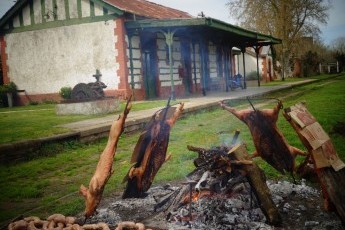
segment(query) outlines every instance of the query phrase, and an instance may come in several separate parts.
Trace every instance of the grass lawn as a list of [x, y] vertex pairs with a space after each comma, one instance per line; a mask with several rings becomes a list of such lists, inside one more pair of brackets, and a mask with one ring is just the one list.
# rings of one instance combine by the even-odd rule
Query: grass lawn
[[[80, 115], [58, 116], [55, 112], [55, 104], [40, 104], [38, 105], [33, 105], [8, 108], [0, 108], [0, 144], [13, 142], [28, 139], [34, 139], [42, 137], [46, 137], [67, 132], [70, 130], [56, 126], [59, 125], [82, 120], [104, 116], [105, 115]], [[142, 102], [135, 102], [135, 105], [132, 111], [141, 110], [159, 107], [163, 107], [166, 103], [166, 100], [156, 100], [158, 101]], [[122, 102], [119, 109], [120, 112], [124, 106], [124, 102]]]
[[[74, 142], [67, 143], [62, 146], [50, 146], [50, 148], [61, 148], [61, 153], [37, 159], [11, 166], [0, 166], [0, 185], [2, 193], [0, 197], [0, 222], [2, 223], [21, 214], [25, 216], [36, 215], [42, 218], [54, 213], [61, 213], [67, 215], [73, 215], [83, 211], [84, 205], [83, 199], [77, 192], [81, 183], [87, 186], [95, 169], [99, 155], [105, 146], [106, 140], [104, 139], [92, 144], [82, 144]], [[178, 120], [171, 133], [168, 152], [172, 153], [172, 159], [163, 166], [155, 178], [155, 183], [160, 183], [168, 181], [183, 179], [187, 173], [191, 172], [194, 167], [192, 162], [197, 154], [187, 150], [186, 145], [193, 145], [207, 148], [231, 141], [233, 133], [237, 129], [241, 130], [240, 140], [247, 143], [249, 153], [254, 150], [250, 134], [247, 127], [230, 113], [220, 109], [203, 112]], [[306, 101], [310, 112], [314, 115], [322, 126], [330, 135], [342, 160], [345, 161], [345, 137], [332, 131], [339, 122], [345, 122], [345, 75], [334, 79], [330, 79], [265, 96], [281, 98], [288, 94], [294, 93], [292, 97], [284, 99], [283, 104], [287, 107], [302, 101]], [[122, 192], [124, 186], [121, 182], [128, 170], [130, 157], [138, 138], [139, 133], [129, 135], [123, 135], [120, 139], [114, 165], [114, 173], [106, 186], [104, 196], [110, 196], [114, 191]], [[295, 132], [281, 114], [277, 124], [290, 144], [299, 148], [304, 149]], [[269, 178], [283, 178], [275, 170], [260, 159], [256, 159]], [[272, 103], [265, 107], [273, 107]], [[284, 178], [291, 180], [288, 176]]]
[[318, 79], [322, 80], [325, 79], [332, 78], [335, 76], [333, 75], [317, 75], [319, 76], [307, 77], [303, 77], [299, 78], [289, 77], [284, 79], [284, 81], [280, 80], [270, 81], [272, 82], [267, 82], [267, 83], [263, 81], [261, 84], [261, 86], [272, 86], [284, 84], [290, 84], [296, 82], [312, 79]]

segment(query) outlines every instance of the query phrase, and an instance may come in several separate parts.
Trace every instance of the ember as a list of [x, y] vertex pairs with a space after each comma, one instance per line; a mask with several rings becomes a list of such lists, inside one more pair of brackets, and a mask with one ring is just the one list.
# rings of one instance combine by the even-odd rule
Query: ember
[[[247, 205], [242, 206], [241, 209], [249, 211], [255, 202], [257, 207], [261, 207], [265, 220], [274, 225], [281, 225], [281, 218], [272, 199], [262, 172], [252, 161], [246, 160], [250, 157], [246, 152], [244, 146], [240, 144], [229, 147], [219, 147], [208, 150], [206, 149], [188, 146], [189, 150], [198, 152], [199, 156], [194, 161], [196, 168], [193, 172], [188, 175], [188, 181], [196, 181], [193, 191], [191, 191], [192, 186], [183, 186], [178, 193], [174, 192], [170, 199], [170, 203], [165, 201], [157, 204], [156, 209], [163, 209], [167, 214], [168, 220], [172, 222], [186, 222], [187, 216], [191, 217], [187, 220], [195, 222], [192, 213], [199, 210], [194, 204], [202, 200], [216, 200], [225, 203], [230, 199], [239, 198], [241, 202], [247, 202]], [[236, 132], [232, 143], [235, 143], [240, 132]], [[189, 201], [189, 212], [187, 213], [183, 210]], [[194, 200], [195, 196], [197, 196], [197, 201]], [[237, 224], [238, 220], [232, 223]], [[248, 221], [247, 216], [244, 220]], [[254, 200], [254, 194], [257, 199]], [[220, 204], [215, 205], [220, 207]], [[205, 210], [208, 210], [206, 205]], [[201, 221], [196, 218], [195, 220]]]
[[[320, 191], [307, 185], [303, 179], [298, 186], [287, 181], [267, 181], [267, 185], [269, 189], [275, 204], [278, 208], [283, 220], [282, 227], [274, 227], [268, 224], [265, 216], [261, 210], [254, 196], [252, 204], [252, 208], [250, 208], [250, 187], [248, 182], [236, 185], [233, 189], [231, 196], [226, 197], [215, 194], [209, 197], [199, 198], [198, 201], [192, 203], [192, 222], [189, 216], [189, 210], [190, 204], [186, 203], [171, 213], [170, 220], [168, 223], [165, 213], [154, 209], [161, 202], [161, 198], [168, 196], [175, 192], [178, 192], [185, 186], [178, 182], [172, 185], [168, 184], [152, 187], [148, 191], [148, 196], [144, 198], [121, 199], [121, 195], [106, 198], [102, 201], [97, 214], [87, 220], [87, 224], [93, 223], [104, 222], [109, 224], [109, 226], [116, 226], [117, 223], [128, 220], [140, 222], [153, 229], [191, 229], [297, 229], [301, 229], [305, 227], [317, 229], [342, 229], [341, 220], [333, 213], [325, 212], [321, 207], [321, 198]], [[79, 215], [78, 219], [83, 220], [83, 216]], [[314, 225], [318, 222], [318, 226]]]

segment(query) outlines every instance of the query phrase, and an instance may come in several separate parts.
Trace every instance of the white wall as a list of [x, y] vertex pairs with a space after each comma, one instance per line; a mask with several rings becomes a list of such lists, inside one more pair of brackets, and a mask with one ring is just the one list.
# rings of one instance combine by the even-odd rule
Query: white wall
[[81, 82], [88, 83], [96, 80], [91, 76], [95, 73], [96, 69], [100, 69], [102, 76], [101, 80], [109, 87], [106, 89], [117, 89], [119, 81], [119, 77], [115, 75], [118, 68], [115, 58], [117, 54], [115, 47], [116, 37], [114, 34], [114, 28], [115, 24], [112, 20], [105, 23], [102, 21], [92, 23], [61, 27], [18, 33], [9, 34], [5, 37], [7, 46], [6, 51], [8, 54], [9, 78], [17, 85], [19, 89], [25, 89], [28, 94], [55, 93], [59, 92], [60, 88], [66, 86], [72, 87]]
[[[252, 72], [257, 71], [257, 62], [256, 57], [251, 55], [247, 53], [245, 53], [245, 63], [246, 75], [247, 75]], [[238, 58], [236, 57], [236, 74], [237, 72], [237, 60], [239, 60], [239, 71], [242, 76], [243, 74], [243, 54], [241, 53]], [[260, 56], [259, 58], [259, 74], [262, 74], [262, 62], [263, 60]]]

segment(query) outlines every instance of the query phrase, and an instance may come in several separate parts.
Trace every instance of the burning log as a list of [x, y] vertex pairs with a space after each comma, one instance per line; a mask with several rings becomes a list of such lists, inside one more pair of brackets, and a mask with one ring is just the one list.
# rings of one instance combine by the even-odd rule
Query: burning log
[[180, 103], [178, 107], [170, 107], [170, 98], [167, 107], [155, 113], [148, 124], [145, 129], [141, 134], [132, 155], [131, 162], [133, 165], [124, 179], [127, 183], [126, 188], [123, 194], [123, 198], [136, 198], [143, 197], [146, 191], [150, 188], [155, 176], [162, 165], [166, 161], [171, 157], [166, 155], [166, 153], [169, 141], [170, 131], [172, 127], [182, 112], [184, 104]]
[[345, 195], [344, 191], [345, 185], [345, 165], [338, 156], [332, 142], [329, 137], [318, 122], [317, 123], [316, 118], [311, 115], [303, 102], [286, 109], [283, 114], [286, 119], [296, 131], [303, 144], [304, 144], [311, 156], [312, 161], [323, 192], [326, 210], [330, 210], [334, 207], [343, 223], [345, 224]]
[[[273, 202], [269, 188], [267, 187], [265, 174], [264, 174], [263, 170], [258, 167], [257, 164], [254, 163], [249, 165], [247, 164], [242, 165], [241, 167], [245, 174], [257, 199], [261, 209], [265, 215], [269, 223], [276, 226], [280, 225], [282, 222], [282, 220], [278, 210], [274, 202]], [[229, 155], [230, 154], [234, 155], [236, 159], [240, 160], [251, 159], [247, 152], [244, 145], [242, 144], [236, 146], [229, 151]]]
[[[251, 161], [244, 144], [235, 145], [236, 140], [239, 133], [238, 130], [234, 137], [231, 147], [219, 147], [210, 149], [188, 146], [188, 150], [197, 152], [198, 156], [194, 161], [196, 169], [187, 176], [187, 182], [178, 190], [171, 194], [169, 198], [165, 197], [161, 202], [158, 201], [155, 209], [159, 211], [166, 211], [168, 220], [179, 208], [185, 205], [194, 201], [204, 196], [218, 196], [231, 197], [233, 192], [238, 192], [237, 188], [239, 184], [244, 183], [248, 181], [258, 203], [268, 222], [273, 225], [280, 225], [282, 221], [278, 210], [271, 197], [270, 191], [267, 186], [265, 176], [263, 172], [255, 163]], [[192, 219], [191, 210], [188, 216]]]
[[130, 105], [131, 96], [128, 100], [122, 115], [120, 115], [118, 119], [114, 121], [111, 127], [107, 144], [104, 150], [100, 156], [95, 172], [89, 183], [89, 187], [87, 188], [83, 185], [80, 186], [80, 194], [84, 195], [85, 201], [85, 212], [84, 214], [86, 218], [91, 216], [95, 211], [97, 207], [101, 200], [104, 188], [107, 182], [113, 173], [112, 168], [118, 141], [120, 136], [124, 130], [125, 120], [131, 108], [131, 103]]
[[[229, 173], [234, 167], [238, 170], [245, 176], [250, 184], [253, 191], [256, 197], [261, 209], [265, 215], [269, 223], [273, 225], [280, 225], [282, 220], [278, 211], [271, 197], [270, 191], [266, 183], [266, 179], [264, 173], [254, 162], [250, 161], [251, 158], [247, 152], [245, 147], [243, 144], [239, 144], [227, 151], [227, 155], [230, 160], [228, 167], [221, 167]], [[205, 155], [206, 150], [199, 149], [198, 149], [199, 155]], [[244, 182], [238, 177], [233, 181], [229, 182]], [[194, 148], [189, 147], [188, 150], [196, 150], [197, 148], [193, 147]], [[217, 165], [221, 164], [218, 161], [216, 164]], [[231, 188], [234, 184], [228, 187]]]
[[288, 144], [283, 135], [279, 130], [276, 124], [278, 118], [279, 112], [282, 107], [281, 101], [278, 102], [274, 109], [270, 109], [258, 110], [253, 107], [253, 109], [245, 109], [240, 111], [225, 105], [224, 101], [220, 102], [220, 106], [234, 115], [248, 126], [251, 133], [256, 150], [257, 151], [253, 153], [252, 158], [259, 156], [281, 173], [285, 175], [285, 171], [292, 173], [295, 171], [295, 159], [296, 155], [301, 155], [306, 156], [307, 154], [300, 150]]

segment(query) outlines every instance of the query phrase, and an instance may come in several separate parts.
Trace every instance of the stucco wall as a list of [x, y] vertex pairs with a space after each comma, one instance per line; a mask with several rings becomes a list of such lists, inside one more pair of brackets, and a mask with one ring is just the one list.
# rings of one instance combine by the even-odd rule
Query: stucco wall
[[96, 69], [100, 69], [102, 76], [101, 80], [109, 87], [106, 89], [117, 89], [119, 81], [116, 71], [118, 67], [115, 60], [116, 54], [115, 46], [116, 38], [114, 34], [114, 27], [115, 25], [113, 21], [91, 23], [68, 26], [17, 33], [9, 34], [5, 37], [7, 46], [6, 49], [8, 56], [7, 64], [9, 67], [8, 75], [10, 80], [16, 83], [19, 89], [25, 89], [28, 94], [57, 93], [61, 87], [66, 86], [72, 87], [78, 83], [96, 81], [92, 76]]
[[[255, 56], [250, 55], [246, 53], [245, 56], [245, 64], [246, 74], [248, 74], [252, 72], [256, 72], [257, 70], [257, 61]], [[242, 76], [243, 74], [243, 56], [242, 52], [239, 56], [239, 71]], [[259, 63], [259, 74], [262, 74], [262, 62], [263, 60], [260, 56], [258, 61]], [[237, 63], [236, 61], [236, 65], [237, 67]], [[237, 61], [237, 56], [236, 59]], [[237, 71], [236, 72], [237, 74]]]

